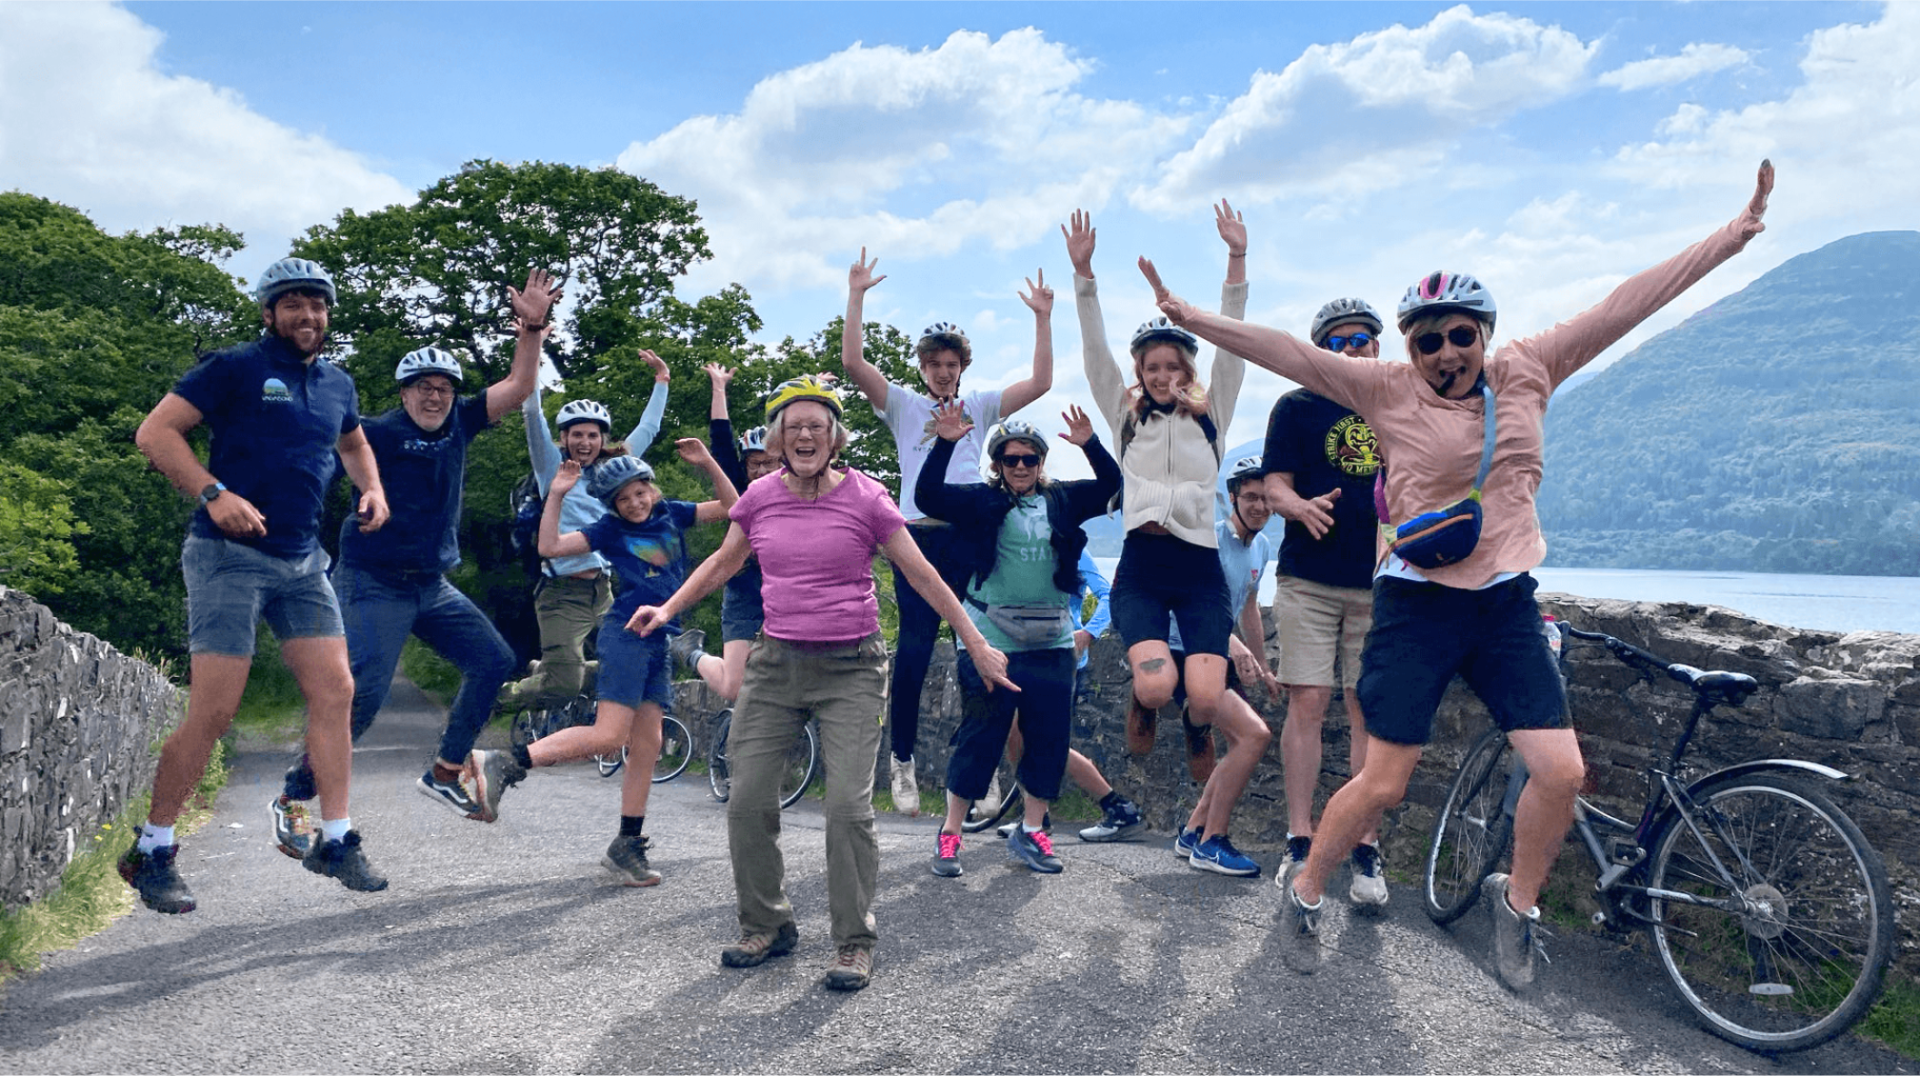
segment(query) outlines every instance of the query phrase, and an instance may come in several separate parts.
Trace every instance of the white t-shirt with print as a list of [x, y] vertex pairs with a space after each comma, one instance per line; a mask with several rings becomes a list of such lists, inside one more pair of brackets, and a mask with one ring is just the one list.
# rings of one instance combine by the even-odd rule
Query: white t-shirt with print
[[[934, 399], [889, 382], [886, 408], [874, 410], [890, 428], [897, 446], [901, 476], [900, 510], [908, 521], [927, 517], [917, 508], [912, 492], [935, 441], [933, 413]], [[959, 394], [963, 412], [974, 427], [956, 443], [946, 477], [950, 483], [959, 484], [983, 482], [982, 461], [987, 431], [1001, 419], [1001, 389], [988, 389]]]

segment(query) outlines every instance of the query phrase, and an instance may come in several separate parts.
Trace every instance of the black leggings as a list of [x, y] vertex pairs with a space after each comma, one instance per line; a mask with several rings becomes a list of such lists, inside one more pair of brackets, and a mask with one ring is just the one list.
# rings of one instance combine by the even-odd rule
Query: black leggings
[[[919, 595], [896, 565], [893, 574], [899, 618], [899, 632], [894, 653], [890, 689], [889, 711], [892, 755], [903, 761], [914, 756], [923, 690], [941, 620], [940, 615]], [[938, 573], [956, 594], [965, 592], [956, 582], [956, 532], [953, 527], [909, 526], [905, 529]]]

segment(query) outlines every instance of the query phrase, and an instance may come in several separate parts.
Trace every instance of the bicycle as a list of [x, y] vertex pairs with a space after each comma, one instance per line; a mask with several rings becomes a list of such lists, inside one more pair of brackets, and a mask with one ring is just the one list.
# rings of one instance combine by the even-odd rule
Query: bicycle
[[[515, 714], [510, 726], [510, 737], [515, 744], [523, 746], [570, 727], [593, 724], [598, 704], [592, 695], [582, 694], [557, 705], [524, 709]], [[662, 747], [654, 768], [653, 784], [671, 780], [685, 770], [691, 759], [692, 747], [690, 734], [685, 724], [669, 714], [662, 717]], [[620, 772], [628, 758], [628, 749], [623, 745], [619, 753], [592, 756], [602, 777], [610, 777]]]
[[[779, 803], [782, 809], [789, 807], [800, 799], [819, 772], [819, 745], [814, 722], [810, 721], [801, 726], [803, 735], [795, 737], [782, 772]], [[716, 713], [708, 758], [708, 772], [711, 792], [717, 801], [724, 803], [730, 798], [731, 778], [727, 753], [728, 740], [733, 712], [731, 707]]]
[[1002, 771], [1001, 786], [1005, 791], [996, 808], [990, 812], [980, 810], [978, 802], [970, 806], [961, 826], [963, 833], [977, 833], [1010, 821], [1020, 821], [1024, 812], [1024, 792], [1018, 784], [1011, 765], [1002, 760], [1000, 766]]
[[[654, 765], [651, 782], [657, 784], [672, 780], [681, 774], [689, 765], [692, 755], [691, 734], [686, 725], [670, 714], [663, 714], [661, 721], [661, 746]], [[630, 752], [628, 746], [623, 744], [618, 755], [593, 755], [602, 777], [611, 777], [619, 773], [629, 761]]]
[[[1852, 820], [1821, 791], [1820, 782], [1852, 780], [1849, 774], [1817, 763], [1780, 757], [1742, 762], [1684, 783], [1675, 774], [1701, 719], [1718, 706], [1742, 704], [1759, 686], [1749, 675], [1674, 664], [1618, 638], [1561, 624], [1568, 637], [1600, 644], [1626, 665], [1678, 681], [1693, 691], [1694, 703], [1664, 766], [1648, 765], [1649, 795], [1637, 824], [1622, 821], [1579, 796], [1573, 827], [1596, 869], [1594, 922], [1614, 932], [1647, 929], [1663, 969], [1709, 1031], [1751, 1050], [1772, 1053], [1805, 1049], [1833, 1039], [1865, 1015], [1880, 992], [1894, 942], [1894, 903], [1885, 863]], [[1425, 863], [1424, 904], [1432, 921], [1446, 926], [1468, 911], [1511, 843], [1515, 809], [1528, 774], [1496, 728], [1477, 741], [1461, 763], [1436, 820]]]

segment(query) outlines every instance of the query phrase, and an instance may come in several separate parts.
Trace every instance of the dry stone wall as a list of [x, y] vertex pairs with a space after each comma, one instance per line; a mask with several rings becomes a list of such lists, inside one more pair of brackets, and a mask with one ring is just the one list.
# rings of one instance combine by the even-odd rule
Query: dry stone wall
[[11, 909], [49, 893], [81, 845], [150, 786], [155, 763], [153, 746], [183, 714], [185, 694], [150, 664], [120, 653], [98, 638], [69, 628], [23, 593], [0, 586], [0, 907]]

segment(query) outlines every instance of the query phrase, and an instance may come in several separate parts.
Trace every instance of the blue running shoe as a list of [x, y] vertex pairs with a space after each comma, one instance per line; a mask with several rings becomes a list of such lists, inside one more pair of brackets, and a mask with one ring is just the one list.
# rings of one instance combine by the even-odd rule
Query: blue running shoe
[[1189, 861], [1193, 867], [1235, 877], [1258, 877], [1262, 871], [1260, 865], [1234, 848], [1226, 835], [1210, 836], [1194, 850]]
[[1186, 861], [1190, 861], [1200, 842], [1199, 837], [1199, 831], [1183, 827], [1171, 846], [1176, 858]]

